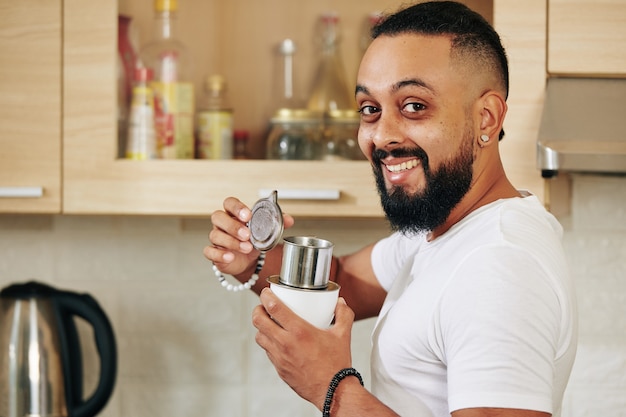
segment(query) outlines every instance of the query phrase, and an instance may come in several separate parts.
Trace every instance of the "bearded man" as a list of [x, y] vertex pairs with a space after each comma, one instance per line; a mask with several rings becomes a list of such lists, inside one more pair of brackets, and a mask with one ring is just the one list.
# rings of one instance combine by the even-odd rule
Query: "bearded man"
[[[317, 406], [326, 416], [513, 417], [559, 416], [563, 395], [575, 356], [577, 334], [575, 297], [560, 240], [563, 229], [534, 196], [518, 190], [508, 181], [499, 156], [509, 83], [507, 57], [496, 32], [481, 16], [456, 2], [427, 2], [410, 6], [386, 18], [373, 31], [373, 40], [360, 63], [355, 96], [360, 115], [359, 146], [371, 162], [384, 211], [394, 232], [388, 237], [357, 252], [334, 260], [330, 278], [342, 286], [331, 329], [317, 329], [293, 314], [259, 279], [252, 289], [260, 294], [261, 304], [252, 312], [257, 342], [266, 351], [281, 378], [302, 397]], [[250, 210], [237, 198], [226, 198], [223, 211], [215, 211], [205, 255], [220, 270], [245, 282], [253, 273], [259, 252], [250, 245]], [[358, 372], [351, 367], [350, 334], [354, 318], [379, 317], [373, 335], [371, 393], [362, 386]], [[261, 278], [280, 272], [281, 248], [270, 251], [260, 272]], [[285, 215], [285, 226], [292, 226], [294, 219]]]

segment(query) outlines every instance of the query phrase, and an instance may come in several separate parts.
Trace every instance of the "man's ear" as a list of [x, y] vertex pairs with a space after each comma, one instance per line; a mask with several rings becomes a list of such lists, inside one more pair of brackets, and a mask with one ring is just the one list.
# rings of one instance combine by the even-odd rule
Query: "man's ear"
[[478, 101], [478, 112], [480, 120], [479, 128], [480, 128], [479, 136], [486, 135], [493, 141], [497, 141], [507, 112], [508, 107], [504, 98], [502, 95], [495, 91], [492, 90], [485, 93]]

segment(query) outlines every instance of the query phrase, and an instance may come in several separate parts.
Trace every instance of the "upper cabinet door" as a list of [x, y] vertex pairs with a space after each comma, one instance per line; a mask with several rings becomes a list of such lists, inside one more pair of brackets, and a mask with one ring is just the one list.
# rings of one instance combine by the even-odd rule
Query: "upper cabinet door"
[[0, 70], [0, 213], [20, 212], [25, 213], [60, 213], [61, 207], [61, 0], [0, 0], [0, 54], [2, 61]]
[[548, 71], [552, 74], [564, 74], [610, 76], [626, 76], [626, 2], [622, 0], [549, 0], [548, 43]]

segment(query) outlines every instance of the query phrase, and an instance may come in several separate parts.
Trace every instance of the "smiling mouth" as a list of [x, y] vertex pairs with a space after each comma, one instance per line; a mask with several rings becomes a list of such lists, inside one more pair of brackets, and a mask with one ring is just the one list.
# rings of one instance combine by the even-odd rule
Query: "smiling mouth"
[[410, 159], [412, 160], [405, 161], [399, 164], [393, 165], [385, 165], [385, 166], [389, 172], [395, 173], [403, 171], [409, 170], [419, 165], [419, 160], [417, 159]]

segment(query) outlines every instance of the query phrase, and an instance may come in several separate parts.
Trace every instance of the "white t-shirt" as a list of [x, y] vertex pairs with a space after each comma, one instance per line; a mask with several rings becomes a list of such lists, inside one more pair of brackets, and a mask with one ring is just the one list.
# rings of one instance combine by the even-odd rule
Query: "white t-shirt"
[[377, 243], [372, 253], [372, 264], [378, 280], [388, 293], [373, 333], [372, 370], [372, 392], [383, 402], [402, 416], [449, 416], [452, 411], [467, 408], [485, 407], [530, 409], [560, 415], [562, 398], [575, 356], [577, 336], [576, 301], [561, 243], [562, 228], [554, 217], [546, 211], [535, 196], [496, 201], [473, 212], [435, 240], [428, 242], [425, 235], [407, 236], [397, 233]]

